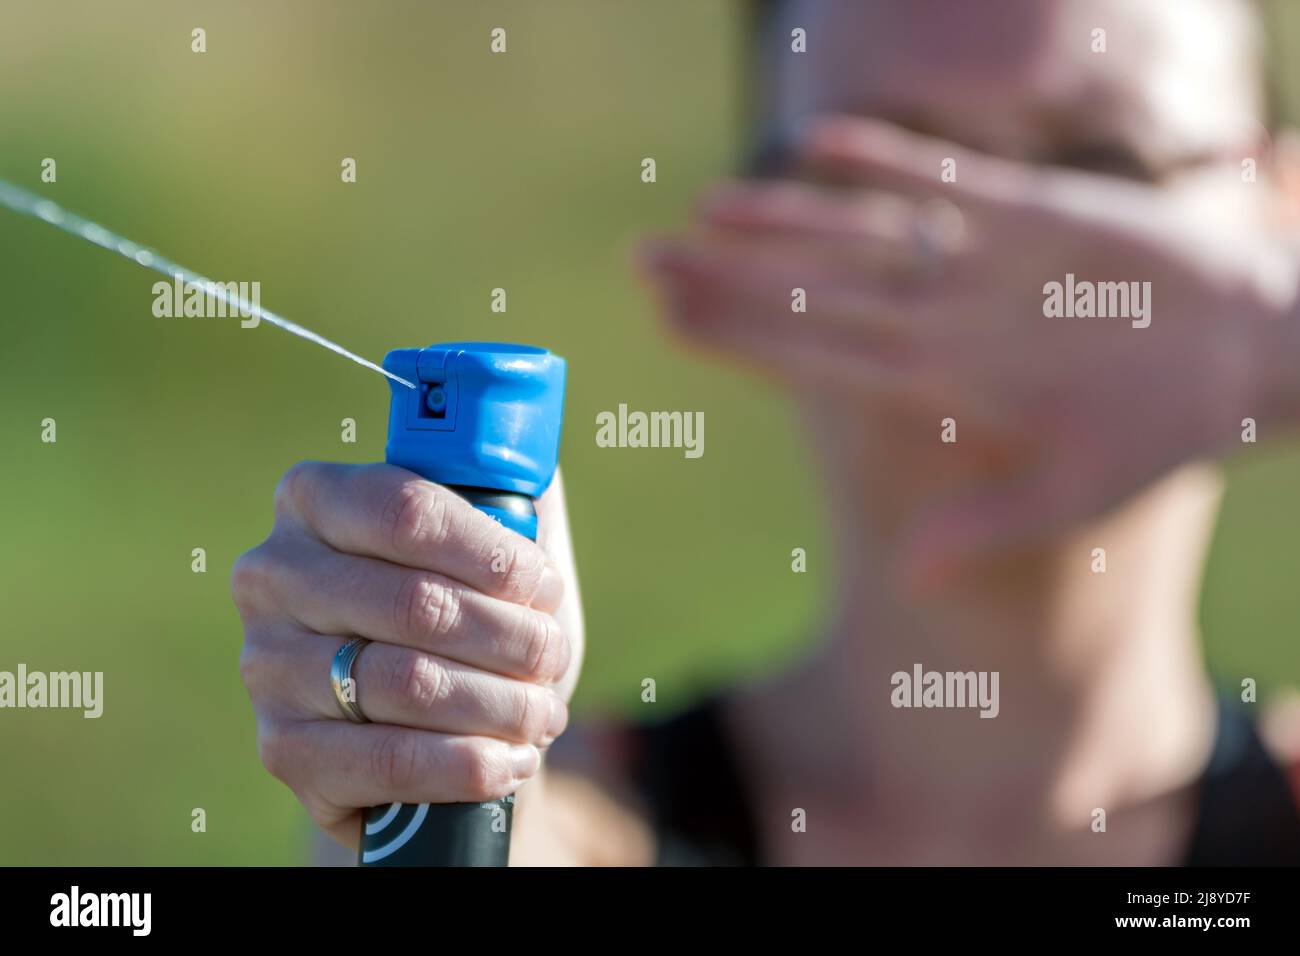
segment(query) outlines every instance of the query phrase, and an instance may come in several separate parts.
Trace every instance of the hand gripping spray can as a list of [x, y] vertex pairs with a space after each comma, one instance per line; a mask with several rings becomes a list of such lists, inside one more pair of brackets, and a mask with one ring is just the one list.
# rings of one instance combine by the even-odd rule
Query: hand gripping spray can
[[[549, 485], [556, 469], [562, 420], [566, 366], [564, 359], [538, 347], [491, 342], [461, 342], [390, 351], [383, 362], [383, 369], [417, 384], [416, 390], [390, 380], [391, 398], [386, 461], [447, 487], [508, 528], [536, 541], [537, 523], [534, 501]], [[503, 866], [507, 865], [514, 795], [485, 803], [392, 805], [369, 808], [364, 814], [360, 864], [382, 866]]]

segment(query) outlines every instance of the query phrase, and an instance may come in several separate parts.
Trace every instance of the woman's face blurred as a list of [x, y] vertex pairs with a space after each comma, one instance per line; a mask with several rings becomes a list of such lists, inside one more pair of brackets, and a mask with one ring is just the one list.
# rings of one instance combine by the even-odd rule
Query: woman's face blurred
[[[1150, 183], [1175, 201], [1195, 204], [1197, 218], [1239, 226], [1257, 216], [1265, 198], [1261, 74], [1254, 23], [1244, 0], [1000, 0], [995, 4], [964, 4], [941, 0], [904, 0], [876, 3], [792, 0], [780, 10], [764, 59], [769, 69], [770, 126], [788, 129], [805, 117], [825, 113], [867, 114], [993, 155], [1033, 164], [1064, 166]], [[985, 476], [958, 466], [936, 441], [936, 411], [889, 403], [849, 406], [836, 394], [801, 395], [834, 494], [855, 499], [881, 530], [935, 492]], [[1244, 199], [1240, 164], [1247, 155], [1257, 157], [1261, 180]], [[791, 53], [789, 31], [798, 25], [807, 31], [808, 54]], [[1004, 281], [1042, 285], [1043, 276], [1017, 276], [1017, 262], [1007, 261]]]
[[[837, 112], [871, 115], [987, 153], [1030, 163], [1047, 163], [1160, 182], [1215, 160], [1239, 162], [1260, 138], [1262, 110], [1261, 73], [1255, 25], [1245, 0], [1001, 0], [994, 4], [955, 4], [947, 0], [894, 0], [875, 4], [842, 0], [793, 0], [785, 5], [766, 60], [775, 70], [773, 117], [782, 126], [814, 113]], [[790, 25], [806, 28], [810, 53], [788, 52]]]

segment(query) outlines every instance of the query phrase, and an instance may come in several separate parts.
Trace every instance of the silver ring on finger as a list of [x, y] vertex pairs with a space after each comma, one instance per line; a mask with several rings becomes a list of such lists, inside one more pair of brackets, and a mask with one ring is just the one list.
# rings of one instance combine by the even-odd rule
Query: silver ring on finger
[[353, 665], [364, 648], [371, 643], [368, 639], [358, 637], [350, 640], [343, 645], [334, 656], [331, 667], [330, 680], [335, 698], [344, 716], [350, 721], [356, 723], [365, 723], [369, 722], [358, 702], [357, 683], [352, 674]]
[[915, 281], [927, 282], [937, 278], [945, 265], [945, 260], [962, 244], [965, 228], [964, 217], [956, 205], [945, 199], [932, 199], [925, 202], [917, 212], [912, 224], [911, 271], [910, 278]]

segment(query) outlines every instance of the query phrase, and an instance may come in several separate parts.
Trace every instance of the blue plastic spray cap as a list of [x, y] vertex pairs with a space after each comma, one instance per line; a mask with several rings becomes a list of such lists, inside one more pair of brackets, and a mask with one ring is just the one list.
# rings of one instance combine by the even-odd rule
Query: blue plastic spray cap
[[416, 390], [390, 380], [391, 400], [386, 460], [440, 484], [468, 486], [539, 496], [551, 482], [557, 465], [563, 409], [566, 360], [540, 347], [494, 342], [456, 342], [388, 352], [382, 367], [418, 385]]

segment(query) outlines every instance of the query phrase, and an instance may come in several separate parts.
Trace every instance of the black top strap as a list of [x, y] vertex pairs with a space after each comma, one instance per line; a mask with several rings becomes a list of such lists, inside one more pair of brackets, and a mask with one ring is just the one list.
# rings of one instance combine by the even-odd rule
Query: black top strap
[[1265, 748], [1255, 724], [1246, 711], [1226, 699], [1219, 706], [1219, 723], [1213, 752], [1198, 785], [1199, 799], [1196, 821], [1185, 862], [1189, 866], [1276, 866], [1300, 864], [1300, 810], [1285, 774]]
[[[752, 808], [721, 720], [719, 700], [710, 699], [662, 723], [636, 729], [638, 759], [632, 773], [647, 802], [659, 840], [658, 865], [751, 866], [760, 863], [756, 826]], [[1220, 706], [1215, 745], [1199, 783], [1197, 816], [1185, 861], [1187, 866], [1300, 865], [1300, 810], [1285, 775], [1266, 750], [1250, 715], [1226, 700]]]
[[637, 728], [640, 758], [633, 772], [639, 789], [646, 799], [658, 840], [657, 866], [748, 866], [757, 864], [757, 833], [750, 800], [743, 787], [732, 747], [727, 740], [717, 700], [710, 699], [662, 723]]

